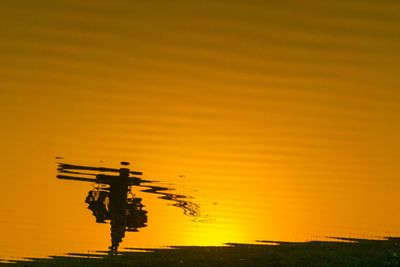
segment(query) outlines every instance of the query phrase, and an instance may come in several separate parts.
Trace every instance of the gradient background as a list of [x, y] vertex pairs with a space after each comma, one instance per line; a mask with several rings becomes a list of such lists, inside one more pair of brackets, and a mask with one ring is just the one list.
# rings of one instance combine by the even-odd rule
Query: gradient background
[[143, 195], [149, 214], [149, 226], [138, 233], [127, 234], [122, 247], [146, 247], [168, 245], [220, 245], [226, 242], [252, 242], [257, 239], [284, 240], [304, 240], [335, 236], [373, 237], [399, 234], [400, 106], [400, 3], [396, 1], [174, 1], [4, 1], [0, 2], [0, 119], [1, 123], [0, 258], [57, 254], [73, 251], [104, 249], [109, 245], [109, 225], [96, 225], [84, 201], [91, 184], [56, 180], [55, 156], [62, 156], [67, 163], [117, 167], [120, 160], [131, 161], [135, 169], [144, 172], [144, 178], [174, 183], [178, 191], [194, 195], [201, 206], [207, 222], [194, 222], [177, 209], [150, 195]]

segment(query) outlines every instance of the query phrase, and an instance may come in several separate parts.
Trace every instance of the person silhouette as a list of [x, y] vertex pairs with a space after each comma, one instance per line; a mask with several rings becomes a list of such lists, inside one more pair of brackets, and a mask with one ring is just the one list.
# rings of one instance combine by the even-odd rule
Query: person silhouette
[[[109, 197], [109, 201], [108, 208], [110, 213], [111, 235], [111, 245], [109, 248], [111, 253], [115, 253], [118, 249], [119, 244], [125, 236], [125, 232], [127, 221], [127, 200], [128, 188], [129, 168], [120, 168], [119, 172], [119, 176], [114, 176], [114, 179], [110, 179]], [[127, 165], [130, 163], [121, 162], [122, 165]]]

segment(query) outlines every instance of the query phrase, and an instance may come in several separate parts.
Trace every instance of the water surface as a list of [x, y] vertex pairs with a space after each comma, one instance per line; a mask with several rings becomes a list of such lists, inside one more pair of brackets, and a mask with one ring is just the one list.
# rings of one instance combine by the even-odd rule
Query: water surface
[[89, 183], [56, 180], [58, 156], [66, 163], [84, 166], [120, 168], [120, 161], [130, 161], [132, 169], [142, 172], [145, 180], [162, 182], [160, 186], [175, 188], [177, 194], [193, 197], [205, 219], [195, 220], [156, 194], [134, 191], [145, 203], [148, 214], [148, 226], [124, 237], [124, 247], [158, 247], [166, 245], [221, 245], [227, 242], [253, 242], [257, 240], [299, 240], [322, 239], [326, 236], [371, 237], [397, 235], [400, 227], [397, 208], [399, 200], [400, 95], [399, 91], [400, 5], [394, 1], [282, 1], [278, 3], [225, 1], [202, 2], [172, 1], [129, 2], [120, 0], [111, 2], [54, 1], [5, 1], [0, 10], [0, 133], [1, 155], [0, 258], [40, 257], [49, 255], [106, 249], [109, 245], [109, 224], [96, 224], [84, 201], [91, 187]]

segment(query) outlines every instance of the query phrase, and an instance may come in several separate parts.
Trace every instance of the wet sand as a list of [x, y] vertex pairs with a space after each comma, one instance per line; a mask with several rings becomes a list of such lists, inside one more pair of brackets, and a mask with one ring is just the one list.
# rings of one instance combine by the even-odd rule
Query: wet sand
[[260, 245], [240, 244], [230, 244], [225, 247], [173, 247], [169, 249], [153, 249], [148, 252], [121, 252], [116, 255], [99, 256], [99, 254], [86, 254], [72, 253], [65, 256], [55, 256], [48, 259], [34, 259], [30, 262], [17, 262], [11, 266], [400, 266], [400, 238], [388, 238], [384, 240], [340, 239], [331, 242], [325, 241], [314, 241], [301, 243], [289, 242], [276, 242], [274, 246], [264, 240]]

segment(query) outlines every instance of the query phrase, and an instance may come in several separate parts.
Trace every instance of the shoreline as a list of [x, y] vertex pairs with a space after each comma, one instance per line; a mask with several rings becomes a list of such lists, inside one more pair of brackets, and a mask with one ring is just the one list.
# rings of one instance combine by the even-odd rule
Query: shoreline
[[64, 256], [51, 256], [45, 259], [30, 259], [33, 261], [18, 261], [14, 263], [0, 264], [0, 266], [105, 266], [400, 266], [400, 238], [394, 237], [389, 237], [383, 240], [356, 239], [350, 238], [337, 238], [337, 241], [282, 242], [268, 241], [260, 241], [260, 244], [244, 244], [232, 243], [227, 246], [201, 246], [171, 247], [164, 249], [144, 249], [126, 248], [130, 251], [119, 252], [115, 255], [102, 255], [93, 253], [70, 253]]

